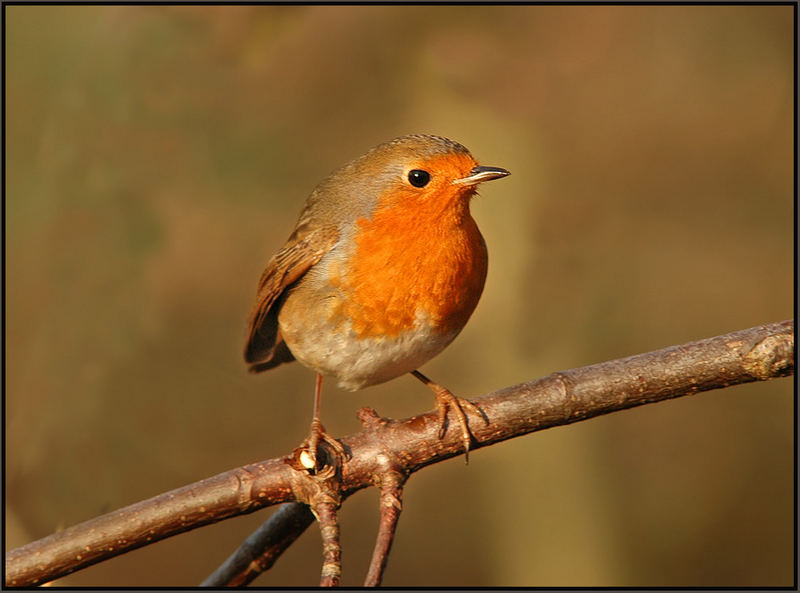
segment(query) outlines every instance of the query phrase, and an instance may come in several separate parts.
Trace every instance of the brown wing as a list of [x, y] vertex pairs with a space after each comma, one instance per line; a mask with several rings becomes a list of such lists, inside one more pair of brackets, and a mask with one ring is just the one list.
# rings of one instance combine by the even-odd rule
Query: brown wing
[[306, 225], [300, 225], [291, 236], [282, 250], [271, 259], [261, 277], [255, 305], [250, 316], [249, 331], [244, 356], [251, 372], [258, 372], [272, 368], [295, 359], [283, 340], [278, 324], [278, 313], [280, 309], [281, 297], [290, 286], [296, 282], [329, 251], [338, 239], [338, 233], [332, 228], [309, 231]]

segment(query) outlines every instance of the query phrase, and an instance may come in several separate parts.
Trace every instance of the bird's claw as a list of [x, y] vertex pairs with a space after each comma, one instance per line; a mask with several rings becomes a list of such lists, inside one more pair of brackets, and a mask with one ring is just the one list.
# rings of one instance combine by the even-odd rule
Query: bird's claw
[[319, 446], [321, 441], [328, 445], [332, 451], [336, 463], [338, 464], [345, 455], [345, 450], [341, 443], [329, 434], [318, 419], [314, 418], [311, 424], [311, 428], [309, 436], [303, 443], [300, 448], [299, 459], [300, 464], [307, 470], [315, 473], [323, 469], [324, 464], [320, 465], [318, 461]]
[[436, 391], [436, 397], [437, 409], [440, 425], [438, 436], [440, 440], [445, 436], [448, 423], [447, 418], [448, 410], [452, 410], [455, 414], [460, 430], [465, 453], [465, 460], [468, 464], [468, 457], [471, 443], [473, 438], [469, 429], [467, 417], [465, 410], [479, 416], [488, 426], [489, 422], [484, 412], [477, 406], [469, 400], [455, 396], [448, 390], [444, 388]]

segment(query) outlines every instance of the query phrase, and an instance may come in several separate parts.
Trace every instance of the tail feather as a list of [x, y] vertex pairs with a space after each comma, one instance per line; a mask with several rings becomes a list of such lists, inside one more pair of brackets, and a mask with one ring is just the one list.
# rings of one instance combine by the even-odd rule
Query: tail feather
[[270, 352], [263, 359], [256, 361], [247, 361], [252, 362], [247, 369], [252, 373], [256, 373], [268, 370], [285, 363], [291, 362], [295, 360], [293, 355], [284, 341], [280, 337]]

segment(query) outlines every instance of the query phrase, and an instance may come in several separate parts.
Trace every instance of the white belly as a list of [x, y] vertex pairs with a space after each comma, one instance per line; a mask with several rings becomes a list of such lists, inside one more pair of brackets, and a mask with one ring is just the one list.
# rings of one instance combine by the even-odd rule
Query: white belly
[[[352, 391], [387, 381], [417, 369], [444, 349], [459, 333], [443, 334], [432, 330], [426, 320], [418, 319], [414, 328], [392, 337], [358, 337], [347, 322], [335, 324], [325, 321], [315, 325], [309, 314], [302, 328], [298, 327], [297, 318], [292, 315], [292, 324], [286, 324], [279, 314], [281, 332], [289, 348], [298, 361], [324, 375], [335, 377], [340, 387]], [[281, 312], [291, 303], [287, 300]]]

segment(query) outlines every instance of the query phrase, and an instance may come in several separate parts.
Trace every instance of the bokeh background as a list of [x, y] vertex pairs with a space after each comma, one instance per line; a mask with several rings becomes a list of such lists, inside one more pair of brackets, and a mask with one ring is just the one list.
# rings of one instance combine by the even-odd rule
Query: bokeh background
[[[472, 209], [490, 248], [490, 270], [482, 302], [460, 338], [422, 370], [463, 396], [476, 395], [541, 375], [793, 317], [793, 10], [792, 6], [370, 6], [7, 6], [6, 23], [6, 543], [10, 549], [89, 518], [240, 465], [288, 453], [307, 435], [314, 373], [295, 364], [252, 377], [241, 360], [245, 326], [263, 264], [284, 242], [308, 193], [328, 172], [380, 142], [412, 131], [445, 135], [465, 144], [482, 163], [509, 168], [514, 175], [484, 188]], [[539, 433], [476, 452], [467, 468], [459, 458], [413, 476], [384, 584], [400, 586], [788, 586], [793, 580], [793, 380], [785, 379], [682, 398]], [[65, 585], [192, 585], [198, 583], [270, 514], [269, 509], [172, 538], [60, 580]], [[406, 417], [434, 407], [430, 393], [409, 376], [353, 395], [328, 387], [322, 417], [332, 434], [357, 432], [356, 409], [369, 405], [385, 416]], [[352, 497], [343, 508], [344, 585], [362, 583], [376, 530], [377, 494], [373, 489]], [[319, 531], [312, 527], [256, 585], [312, 585], [319, 581]]]

